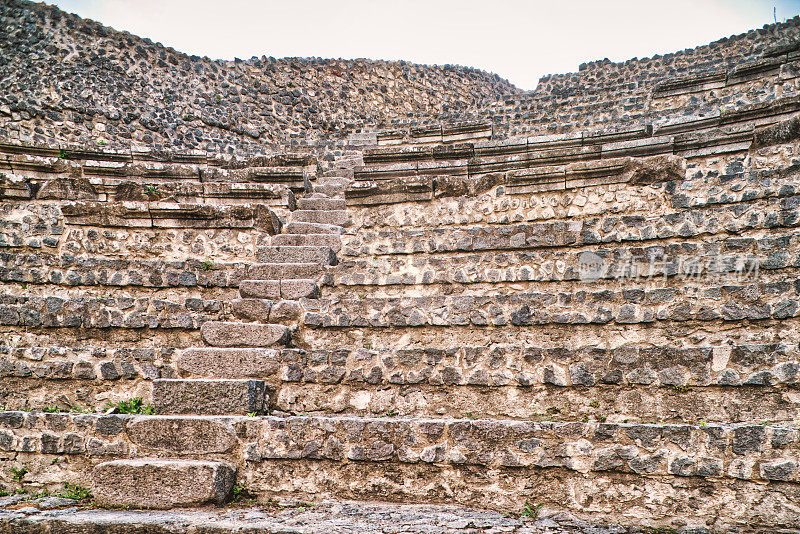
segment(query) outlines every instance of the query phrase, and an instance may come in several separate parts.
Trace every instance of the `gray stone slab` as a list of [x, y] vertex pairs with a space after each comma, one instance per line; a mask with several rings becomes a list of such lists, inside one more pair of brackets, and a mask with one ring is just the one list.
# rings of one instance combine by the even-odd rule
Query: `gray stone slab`
[[235, 478], [235, 468], [226, 463], [213, 461], [140, 459], [141, 460], [118, 460], [97, 464], [92, 474], [92, 494], [97, 505], [109, 507], [129, 507], [162, 509], [211, 503], [221, 504], [230, 498]]
[[158, 414], [188, 414], [209, 415], [258, 413], [266, 411], [268, 399], [265, 382], [259, 380], [247, 379], [158, 379], [153, 381], [153, 404]]

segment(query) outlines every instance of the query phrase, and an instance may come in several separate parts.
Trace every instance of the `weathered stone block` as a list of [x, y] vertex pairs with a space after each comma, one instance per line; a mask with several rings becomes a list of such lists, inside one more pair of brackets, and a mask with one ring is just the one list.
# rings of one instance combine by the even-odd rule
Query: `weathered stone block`
[[286, 344], [289, 338], [289, 329], [284, 325], [210, 321], [203, 324], [201, 328], [201, 333], [204, 341], [213, 347], [263, 347]]
[[142, 416], [136, 418], [127, 425], [127, 433], [132, 442], [138, 446], [150, 449], [169, 451], [182, 454], [193, 453], [222, 453], [229, 452], [235, 445], [237, 441], [233, 427], [223, 422], [205, 418], [172, 417], [152, 416]]
[[257, 257], [259, 261], [266, 263], [314, 263], [324, 265], [332, 265], [336, 264], [336, 255], [331, 248], [327, 247], [305, 246], [268, 246], [259, 248], [257, 252]]
[[246, 278], [253, 280], [271, 280], [294, 279], [308, 279], [315, 278], [323, 273], [325, 269], [323, 265], [316, 263], [259, 263], [249, 265], [246, 270]]
[[297, 201], [298, 209], [305, 210], [345, 210], [345, 199], [314, 198], [302, 198]]
[[263, 377], [273, 375], [279, 369], [279, 353], [276, 349], [253, 348], [203, 348], [186, 348], [177, 359], [177, 366], [179, 371], [201, 376], [219, 378]]
[[283, 299], [292, 300], [298, 300], [302, 298], [318, 298], [320, 295], [319, 285], [313, 280], [307, 279], [287, 279], [280, 281], [280, 294]]
[[252, 298], [245, 298], [243, 299], [235, 299], [231, 301], [231, 309], [233, 314], [240, 319], [251, 321], [260, 321], [264, 322], [268, 320], [271, 307], [272, 307], [272, 301], [264, 299]]
[[201, 414], [206, 415], [229, 414], [243, 414], [266, 411], [268, 400], [265, 383], [259, 380], [237, 379], [159, 379], [153, 381], [153, 405], [159, 414]]
[[209, 503], [222, 504], [230, 498], [235, 478], [235, 468], [224, 462], [192, 460], [172, 460], [143, 459], [139, 460], [118, 460], [102, 463], [95, 467], [92, 476], [92, 492], [95, 501], [99, 506], [118, 507], [135, 507], [159, 509], [167, 509], [179, 506], [191, 506]]
[[341, 237], [335, 234], [278, 234], [269, 241], [272, 246], [304, 246], [327, 247], [331, 248], [335, 252], [341, 251]]
[[239, 283], [240, 294], [244, 298], [280, 299], [281, 295], [281, 281], [277, 280], [244, 280]]

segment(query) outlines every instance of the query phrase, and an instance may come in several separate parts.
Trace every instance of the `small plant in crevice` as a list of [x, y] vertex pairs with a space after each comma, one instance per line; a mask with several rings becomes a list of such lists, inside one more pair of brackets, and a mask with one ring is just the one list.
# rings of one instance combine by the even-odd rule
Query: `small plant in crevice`
[[200, 266], [201, 270], [206, 271], [207, 271], [211, 270], [214, 266], [213, 262], [210, 259], [206, 259]]
[[63, 491], [60, 493], [60, 497], [72, 499], [80, 501], [88, 500], [91, 496], [90, 490], [80, 485], [76, 484], [72, 484], [68, 482], [65, 482], [65, 486]]
[[66, 150], [62, 148], [63, 149], [59, 149], [57, 156], [60, 159], [65, 159], [69, 156], [68, 155]]
[[13, 480], [19, 485], [19, 489], [18, 493], [24, 492], [24, 479], [25, 475], [30, 471], [24, 466], [18, 468], [12, 467], [8, 470]]
[[158, 196], [159, 191], [158, 190], [158, 186], [153, 184], [148, 184], [144, 186], [144, 192], [149, 196], [154, 197]]
[[248, 488], [239, 485], [235, 485], [233, 489], [233, 502], [246, 502], [251, 503], [257, 501], [257, 495], [251, 492]]
[[123, 400], [116, 403], [108, 402], [106, 406], [109, 409], [115, 409], [116, 412], [122, 414], [145, 415], [155, 415], [155, 410], [153, 406], [148, 404], [144, 404], [142, 397], [137, 397], [127, 400]]
[[520, 514], [520, 516], [525, 517], [536, 518], [540, 509], [543, 505], [542, 503], [534, 504], [529, 501], [526, 501], [525, 506], [523, 510]]

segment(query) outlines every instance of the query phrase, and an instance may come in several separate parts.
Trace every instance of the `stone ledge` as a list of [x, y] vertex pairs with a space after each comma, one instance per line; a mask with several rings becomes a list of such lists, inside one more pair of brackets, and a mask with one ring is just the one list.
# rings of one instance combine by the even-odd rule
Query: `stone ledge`
[[[187, 531], [209, 531], [215, 534], [238, 534], [244, 532], [272, 534], [348, 534], [364, 532], [379, 534], [394, 534], [399, 530], [408, 534], [462, 534], [468, 530], [472, 534], [503, 532], [511, 534], [583, 534], [612, 533], [612, 527], [566, 517], [546, 518], [537, 521], [533, 518], [517, 518], [497, 512], [443, 505], [418, 505], [349, 501], [327, 501], [313, 504], [281, 499], [276, 507], [253, 506], [247, 507], [237, 506], [226, 509], [147, 511], [84, 509], [69, 508], [58, 510], [35, 509], [36, 503], [24, 509], [0, 509], [0, 533], [9, 534], [18, 528], [29, 534], [48, 534], [67, 530], [74, 534], [90, 534], [102, 528], [104, 534], [127, 534], [134, 531], [152, 534], [181, 534]], [[621, 527], [613, 527], [614, 534], [633, 534], [637, 531]]]
[[[187, 454], [204, 454], [214, 450], [232, 451], [223, 458], [239, 465], [269, 463], [279, 460], [297, 462], [323, 460], [339, 465], [367, 463], [411, 464], [532, 470], [559, 469], [586, 474], [612, 472], [644, 476], [775, 481], [800, 483], [800, 435], [797, 428], [744, 423], [734, 425], [714, 424], [699, 425], [514, 421], [499, 419], [474, 419], [320, 416], [258, 417], [228, 416], [110, 416], [75, 414], [45, 414], [34, 412], [0, 412], [0, 440], [4, 450], [22, 453], [81, 456], [94, 460], [111, 457], [137, 459], [165, 450]], [[160, 424], [171, 424], [169, 432], [158, 430]], [[204, 436], [196, 441], [187, 440], [188, 435]]]

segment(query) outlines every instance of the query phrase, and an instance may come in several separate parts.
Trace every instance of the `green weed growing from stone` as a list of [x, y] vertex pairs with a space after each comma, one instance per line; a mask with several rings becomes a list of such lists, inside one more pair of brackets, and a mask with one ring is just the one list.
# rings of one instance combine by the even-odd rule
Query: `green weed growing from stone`
[[214, 265], [212, 261], [208, 259], [201, 264], [201, 268], [203, 271], [207, 271], [212, 269]]
[[66, 481], [64, 490], [61, 492], [60, 497], [67, 498], [82, 501], [90, 498], [91, 494], [90, 490], [82, 486], [76, 484], [74, 485]]
[[144, 404], [142, 397], [137, 397], [129, 400], [118, 401], [116, 404], [111, 402], [107, 403], [107, 408], [116, 408], [116, 411], [121, 414], [148, 415], [154, 415], [155, 411], [153, 406]]
[[535, 518], [538, 516], [539, 509], [543, 506], [543, 503], [534, 504], [529, 501], [527, 501], [523, 510], [520, 515], [524, 517], [528, 517]]
[[236, 502], [255, 502], [257, 499], [257, 495], [253, 493], [246, 488], [238, 485], [233, 487], [233, 500]]
[[59, 150], [57, 156], [60, 159], [66, 159], [68, 156], [67, 151], [63, 148]]
[[13, 480], [18, 484], [20, 488], [17, 493], [24, 493], [24, 484], [23, 482], [25, 475], [30, 471], [24, 466], [18, 468], [12, 467], [8, 470], [11, 475]]

